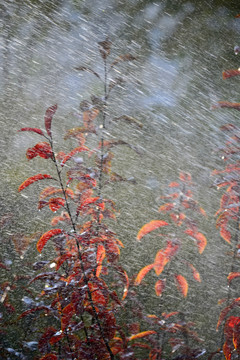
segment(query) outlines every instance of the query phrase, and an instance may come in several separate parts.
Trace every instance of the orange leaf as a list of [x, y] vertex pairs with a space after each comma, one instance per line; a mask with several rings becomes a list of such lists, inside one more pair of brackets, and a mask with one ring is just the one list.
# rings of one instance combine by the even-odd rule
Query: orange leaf
[[187, 296], [188, 288], [188, 283], [184, 276], [180, 275], [175, 275], [175, 277], [177, 284], [178, 289], [182, 294], [185, 298]]
[[174, 204], [170, 203], [166, 203], [166, 204], [160, 206], [158, 210], [159, 212], [161, 211], [166, 212], [173, 209], [174, 208]]
[[140, 230], [137, 235], [137, 240], [140, 240], [143, 236], [156, 229], [163, 226], [170, 225], [166, 222], [161, 220], [153, 220], [143, 226]]
[[165, 266], [168, 262], [169, 261], [166, 256], [163, 250], [161, 250], [157, 252], [154, 263], [154, 268], [157, 276], [159, 276], [162, 272]]
[[228, 276], [227, 278], [229, 282], [238, 277], [240, 277], [240, 272], [231, 272]]
[[62, 233], [63, 232], [62, 229], [52, 229], [43, 234], [37, 243], [37, 250], [41, 253], [42, 250], [50, 238], [54, 236]]
[[19, 187], [18, 190], [19, 192], [26, 188], [27, 187], [31, 184], [37, 181], [42, 180], [47, 178], [49, 179], [53, 179], [52, 176], [51, 176], [47, 174], [37, 174], [37, 175], [30, 177], [23, 182]]
[[155, 291], [157, 296], [161, 296], [163, 291], [165, 287], [165, 281], [164, 281], [160, 279], [155, 283]]
[[137, 334], [133, 335], [132, 336], [128, 338], [128, 342], [129, 341], [145, 337], [146, 336], [153, 335], [151, 334], [156, 334], [156, 331], [150, 330], [148, 331], [144, 331]]
[[202, 233], [198, 232], [193, 236], [196, 238], [197, 242], [198, 249], [200, 254], [202, 254], [202, 252], [203, 252], [205, 248], [207, 243], [207, 239], [206, 238]]
[[154, 264], [149, 264], [151, 265], [148, 265], [141, 269], [137, 276], [135, 280], [135, 285], [139, 285], [140, 284], [142, 280], [146, 275], [154, 266]]
[[192, 271], [194, 279], [199, 282], [201, 282], [200, 274], [199, 273], [194, 266], [190, 263], [188, 263], [188, 264]]
[[122, 299], [123, 300], [125, 299], [128, 293], [129, 285], [130, 285], [128, 276], [125, 270], [123, 270], [123, 275], [124, 273], [126, 283], [124, 289]]

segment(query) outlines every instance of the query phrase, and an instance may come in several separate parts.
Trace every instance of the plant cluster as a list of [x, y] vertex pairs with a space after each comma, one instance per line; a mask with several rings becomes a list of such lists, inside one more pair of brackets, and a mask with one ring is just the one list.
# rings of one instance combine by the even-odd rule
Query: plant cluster
[[[103, 64], [103, 78], [88, 66], [79, 66], [75, 70], [88, 72], [97, 77], [103, 86], [103, 96], [81, 101], [82, 123], [66, 133], [65, 140], [70, 139], [77, 145], [69, 152], [57, 151], [52, 124], [56, 119], [57, 105], [50, 106], [46, 111], [44, 119], [45, 129], [26, 127], [19, 130], [41, 137], [42, 141], [27, 149], [26, 156], [28, 160], [39, 157], [53, 164], [51, 173], [41, 172], [26, 179], [19, 187], [19, 193], [40, 181], [48, 184], [39, 194], [38, 209], [52, 213], [49, 230], [39, 236], [37, 242], [37, 251], [44, 254], [48, 251], [47, 261], [39, 261], [32, 266], [36, 272], [35, 277], [24, 279], [29, 283], [24, 288], [28, 296], [28, 308], [15, 319], [14, 326], [32, 327], [35, 333], [26, 332], [25, 344], [34, 347], [34, 359], [46, 360], [75, 359], [89, 360], [184, 359], [197, 359], [205, 353], [192, 322], [186, 320], [184, 313], [177, 310], [165, 312], [163, 299], [173, 279], [182, 298], [187, 296], [189, 286], [186, 273], [190, 271], [191, 275], [197, 282], [201, 282], [201, 276], [190, 259], [186, 258], [184, 248], [193, 242], [195, 253], [202, 254], [207, 244], [206, 236], [200, 231], [197, 221], [200, 215], [207, 216], [194, 197], [191, 174], [181, 172], [178, 181], [171, 182], [166, 193], [160, 199], [164, 202], [158, 209], [163, 219], [152, 220], [141, 227], [137, 235], [138, 241], [161, 230], [157, 235], [163, 247], [158, 250], [151, 264], [146, 265], [131, 279], [119, 261], [121, 248], [125, 246], [112, 228], [116, 217], [116, 206], [113, 200], [104, 196], [104, 184], [125, 181], [134, 184], [134, 179], [128, 179], [112, 170], [115, 147], [126, 146], [136, 152], [135, 147], [120, 139], [112, 139], [106, 131], [106, 121], [109, 114], [109, 98], [114, 88], [123, 84], [124, 80], [120, 76], [109, 80], [109, 73], [123, 62], [134, 61], [136, 57], [125, 53], [109, 63], [112, 43], [107, 39], [98, 44]], [[222, 238], [232, 245], [232, 264], [228, 279], [228, 297], [220, 301], [224, 304], [217, 325], [217, 330], [224, 323], [220, 348], [210, 355], [209, 360], [222, 352], [227, 360], [240, 357], [240, 315], [234, 312], [240, 303], [240, 298], [235, 296], [236, 290], [233, 285], [240, 276], [238, 265], [240, 246], [239, 237], [240, 215], [240, 163], [238, 157], [240, 150], [240, 128], [230, 123], [220, 128], [228, 135], [226, 145], [221, 149], [226, 168], [212, 172], [218, 177], [215, 183], [218, 188], [227, 188], [222, 196], [216, 224]], [[150, 270], [156, 272], [155, 293], [162, 301], [161, 314], [147, 314], [138, 296], [139, 285], [143, 286]], [[16, 276], [12, 282], [1, 283], [1, 302], [6, 312], [15, 313], [9, 294], [23, 278]], [[0, 351], [2, 358], [19, 357], [25, 360], [24, 350], [15, 351], [6, 347], [3, 342]], [[142, 124], [135, 118], [122, 114], [110, 122], [126, 121], [142, 129]], [[24, 251], [33, 237], [24, 235], [20, 246], [17, 239], [13, 240], [17, 251]], [[226, 107], [240, 110], [240, 103], [219, 102], [217, 107]], [[239, 75], [240, 70], [230, 70], [223, 73], [224, 78]], [[1, 320], [1, 335], [4, 340], [6, 323], [4, 316]], [[11, 270], [3, 262], [0, 266], [5, 272]], [[91, 145], [94, 138], [98, 139], [94, 149]]]

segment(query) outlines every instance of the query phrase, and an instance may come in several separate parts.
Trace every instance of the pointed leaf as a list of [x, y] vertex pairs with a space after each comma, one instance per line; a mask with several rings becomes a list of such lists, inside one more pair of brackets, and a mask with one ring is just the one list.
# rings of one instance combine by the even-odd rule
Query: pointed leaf
[[161, 220], [153, 220], [143, 226], [140, 230], [137, 235], [137, 240], [140, 240], [143, 236], [156, 229], [160, 227], [170, 225], [166, 222]]
[[154, 264], [149, 264], [151, 265], [148, 265], [141, 269], [137, 276], [135, 280], [135, 285], [139, 285], [140, 284], [142, 280], [146, 275], [154, 266]]
[[130, 341], [141, 338], [154, 334], [156, 334], [156, 331], [150, 330], [148, 331], [144, 331], [137, 334], [133, 335], [128, 338], [128, 341]]
[[221, 226], [220, 230], [220, 234], [223, 239], [230, 244], [231, 244], [231, 232], [226, 229], [225, 226]]
[[61, 234], [64, 231], [61, 229], [52, 229], [43, 234], [37, 243], [37, 250], [41, 253], [42, 250], [50, 238], [57, 235]]
[[65, 156], [61, 163], [61, 166], [65, 166], [63, 165], [76, 154], [83, 151], [89, 151], [89, 149], [85, 146], [82, 146], [78, 147], [74, 149], [68, 154]]
[[168, 262], [169, 261], [166, 256], [163, 250], [161, 250], [157, 252], [154, 262], [154, 269], [156, 273], [157, 276], [159, 276], [162, 272], [163, 271], [165, 266]]
[[229, 282], [236, 278], [240, 277], [240, 272], [231, 272], [228, 276], [227, 278]]
[[52, 106], [47, 109], [45, 115], [44, 119], [45, 125], [46, 130], [49, 136], [52, 137], [51, 129], [51, 125], [53, 116], [55, 113], [57, 109], [57, 104], [56, 104]]
[[44, 134], [42, 130], [37, 128], [26, 127], [24, 128], [20, 128], [22, 129], [18, 130], [18, 132], [25, 131], [35, 132], [36, 133], [40, 135], [44, 136]]
[[197, 246], [200, 254], [202, 254], [202, 253], [204, 250], [207, 244], [207, 240], [205, 236], [200, 232], [197, 232], [194, 236], [197, 240]]
[[223, 71], [222, 74], [224, 80], [228, 78], [229, 78], [240, 75], [240, 70], [238, 69], [231, 69], [229, 70]]
[[19, 187], [18, 190], [19, 192], [26, 188], [27, 187], [31, 184], [37, 181], [42, 180], [47, 178], [50, 179], [54, 179], [53, 177], [47, 174], [37, 174], [37, 175], [30, 177], [23, 182]]
[[180, 275], [175, 275], [175, 277], [177, 284], [178, 289], [182, 294], [185, 298], [187, 296], [188, 290], [188, 283], [184, 276], [183, 276], [179, 274]]
[[155, 291], [157, 296], [161, 296], [163, 291], [165, 287], [165, 281], [160, 279], [155, 283]]
[[[233, 103], [226, 101], [221, 101], [216, 104], [218, 105], [214, 105], [213, 108], [213, 109], [220, 108], [230, 108], [235, 109], [239, 111], [240, 111], [240, 103]], [[240, 75], [240, 70], [239, 73], [236, 75]]]
[[196, 281], [201, 282], [200, 274], [199, 273], [194, 266], [190, 263], [188, 263], [188, 265], [192, 271], [193, 277]]

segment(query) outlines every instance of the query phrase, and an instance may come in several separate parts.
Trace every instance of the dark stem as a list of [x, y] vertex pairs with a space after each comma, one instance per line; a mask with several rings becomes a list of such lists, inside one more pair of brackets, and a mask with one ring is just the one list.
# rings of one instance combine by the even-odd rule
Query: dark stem
[[[76, 244], [77, 248], [78, 256], [80, 263], [81, 269], [83, 276], [83, 280], [85, 285], [87, 289], [88, 296], [93, 313], [95, 319], [99, 329], [101, 336], [108, 351], [111, 359], [111, 360], [115, 359], [113, 354], [106, 338], [105, 338], [103, 330], [93, 301], [91, 292], [89, 288], [88, 283], [89, 282], [85, 271], [83, 262], [82, 258], [82, 254], [80, 248], [80, 244], [76, 236], [77, 235], [75, 223], [74, 223], [69, 204], [67, 197], [66, 191], [64, 187], [60, 170], [59, 170], [53, 148], [53, 143], [51, 138], [50, 143], [53, 153], [53, 157], [52, 159], [55, 165], [61, 188], [64, 196], [66, 207], [66, 209], [70, 218], [71, 223]], [[85, 334], [87, 333], [87, 329], [84, 324], [84, 328]], [[88, 346], [91, 348], [91, 346], [87, 337]]]

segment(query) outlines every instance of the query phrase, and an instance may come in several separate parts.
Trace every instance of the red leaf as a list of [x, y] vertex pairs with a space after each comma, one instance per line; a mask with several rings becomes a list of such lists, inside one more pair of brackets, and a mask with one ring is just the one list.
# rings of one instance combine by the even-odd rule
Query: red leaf
[[151, 334], [156, 334], [156, 331], [150, 330], [148, 331], [144, 331], [137, 334], [133, 335], [127, 339], [129, 340], [127, 341], [131, 341], [137, 339], [142, 338], [146, 336], [153, 335]]
[[44, 136], [44, 134], [42, 130], [37, 128], [26, 127], [24, 128], [20, 128], [22, 129], [18, 130], [18, 132], [23, 131], [29, 131], [34, 132], [36, 133]]
[[221, 311], [217, 325], [216, 329], [217, 331], [219, 327], [223, 321], [230, 310], [236, 306], [240, 306], [240, 297], [235, 299], [234, 299], [230, 305], [226, 307]]
[[37, 243], [37, 250], [41, 253], [42, 250], [50, 238], [54, 236], [62, 233], [63, 232], [62, 229], [52, 229], [43, 234]]
[[27, 310], [20, 315], [19, 318], [20, 319], [24, 317], [37, 311], [39, 311], [44, 310], [48, 312], [51, 310], [46, 306], [38, 306], [32, 309], [28, 310]]
[[69, 160], [77, 153], [84, 151], [89, 151], [89, 149], [85, 146], [79, 146], [81, 147], [77, 147], [74, 149], [69, 153], [65, 156], [61, 163], [61, 166], [65, 166], [63, 165]]
[[143, 226], [140, 230], [137, 235], [137, 240], [140, 240], [143, 236], [156, 229], [163, 226], [170, 225], [166, 222], [161, 220], [153, 220]]
[[154, 264], [149, 264], [151, 265], [148, 265], [141, 269], [137, 276], [135, 280], [135, 285], [139, 285], [140, 284], [142, 280], [146, 275], [154, 266]]
[[74, 306], [71, 302], [70, 304], [66, 305], [64, 309], [62, 311], [63, 315], [61, 319], [61, 328], [62, 332], [67, 328], [72, 317], [75, 312]]
[[240, 75], [240, 71], [237, 69], [232, 69], [224, 71], [223, 70], [222, 75], [224, 80], [228, 78]]
[[19, 192], [26, 188], [27, 187], [31, 184], [37, 181], [42, 180], [47, 178], [49, 179], [53, 179], [52, 176], [51, 176], [47, 174], [37, 174], [37, 175], [30, 177], [23, 182], [19, 187], [18, 190]]
[[48, 203], [49, 205], [50, 210], [54, 212], [58, 210], [62, 207], [64, 207], [65, 203], [65, 200], [63, 198], [57, 197], [59, 198], [51, 198]]
[[46, 142], [41, 142], [37, 144], [32, 148], [29, 148], [26, 153], [26, 156], [29, 160], [34, 158], [37, 156], [39, 156], [45, 159], [52, 158], [53, 154], [50, 144]]
[[231, 244], [231, 235], [230, 231], [229, 231], [224, 227], [226, 226], [221, 226], [220, 230], [220, 234], [223, 239], [230, 244]]
[[165, 287], [165, 281], [164, 281], [160, 279], [155, 283], [155, 291], [157, 296], [161, 296], [163, 291]]
[[188, 285], [187, 281], [184, 276], [180, 275], [175, 275], [175, 277], [177, 284], [178, 289], [182, 294], [185, 298], [187, 295], [188, 289]]
[[240, 272], [231, 272], [228, 276], [227, 278], [229, 282], [238, 277], [240, 277]]
[[51, 129], [51, 125], [53, 116], [55, 113], [57, 109], [57, 104], [56, 104], [52, 106], [47, 109], [45, 115], [44, 121], [45, 123], [45, 127], [47, 132], [50, 137], [52, 137]]

